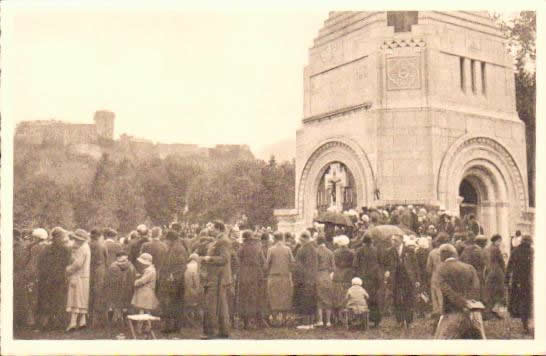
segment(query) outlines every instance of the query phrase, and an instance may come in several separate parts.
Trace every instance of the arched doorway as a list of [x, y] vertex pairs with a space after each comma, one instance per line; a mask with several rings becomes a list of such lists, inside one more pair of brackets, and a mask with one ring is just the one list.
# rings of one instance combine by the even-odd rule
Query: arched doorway
[[355, 180], [353, 174], [347, 166], [341, 162], [332, 162], [326, 167], [318, 185], [316, 202], [317, 202], [316, 208], [319, 213], [326, 211], [329, 207], [333, 206], [337, 207], [339, 211], [345, 211], [351, 209], [356, 208], [357, 200], [355, 185]]
[[445, 209], [453, 214], [464, 213], [469, 210], [474, 210], [485, 235], [489, 238], [492, 234], [499, 233], [503, 238], [503, 251], [509, 253], [510, 238], [526, 210], [527, 202], [527, 193], [523, 177], [516, 161], [505, 147], [496, 140], [488, 137], [474, 137], [462, 136], [448, 150], [442, 160], [438, 177], [438, 198]]

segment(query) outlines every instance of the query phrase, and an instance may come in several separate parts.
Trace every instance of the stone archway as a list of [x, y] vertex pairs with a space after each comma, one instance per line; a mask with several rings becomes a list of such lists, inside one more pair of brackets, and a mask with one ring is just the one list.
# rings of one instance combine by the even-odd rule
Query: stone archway
[[356, 195], [357, 207], [368, 205], [373, 199], [373, 190], [375, 186], [375, 181], [369, 161], [364, 151], [354, 141], [344, 138], [333, 138], [318, 145], [308, 159], [303, 169], [298, 183], [297, 200], [297, 204], [298, 214], [305, 224], [308, 225], [312, 222], [317, 202], [317, 193], [320, 182], [326, 170], [332, 163], [339, 162], [346, 166], [350, 171], [354, 177]]
[[506, 148], [495, 139], [488, 137], [471, 137], [463, 136], [451, 146], [442, 160], [438, 176], [437, 187], [438, 200], [451, 213], [459, 215], [462, 200], [459, 196], [459, 188], [463, 181], [470, 182], [479, 196], [477, 207], [478, 218], [483, 226], [485, 234], [489, 237], [493, 234], [498, 233], [503, 237], [503, 249], [508, 252], [510, 236], [514, 231], [517, 224], [522, 218], [522, 214], [527, 210], [528, 202], [526, 187], [520, 170], [516, 162]]

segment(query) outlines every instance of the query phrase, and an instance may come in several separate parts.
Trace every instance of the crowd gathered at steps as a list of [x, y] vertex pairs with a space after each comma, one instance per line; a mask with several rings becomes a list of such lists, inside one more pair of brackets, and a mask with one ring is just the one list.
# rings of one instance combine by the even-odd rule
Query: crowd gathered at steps
[[[302, 330], [334, 327], [343, 322], [366, 330], [369, 319], [370, 327], [380, 327], [382, 316], [393, 315], [401, 328], [410, 328], [414, 316], [430, 318], [431, 330], [439, 338], [463, 338], [476, 336], [472, 325], [461, 321], [469, 310], [469, 301], [482, 301], [485, 306], [484, 318], [519, 317], [524, 331], [529, 333], [529, 320], [532, 316], [532, 237], [518, 233], [511, 238], [510, 257], [500, 249], [502, 236], [485, 237], [478, 221], [471, 215], [462, 219], [451, 217], [444, 211], [431, 212], [410, 206], [400, 206], [387, 209], [365, 209], [347, 213], [355, 224], [351, 227], [315, 224], [297, 236], [262, 227], [249, 229], [244, 219], [233, 225], [226, 225], [219, 220], [203, 225], [173, 222], [168, 228], [140, 226], [123, 238], [111, 228], [68, 231], [58, 226], [52, 229], [14, 230], [14, 328], [31, 327], [44, 330], [62, 328], [69, 332], [87, 327], [96, 328], [123, 323], [127, 314], [144, 313], [160, 316], [163, 333], [179, 332], [182, 326], [202, 325], [204, 339], [229, 337], [231, 327], [254, 328], [296, 326]], [[382, 225], [397, 225], [408, 233], [390, 235], [388, 248], [380, 248], [367, 232]], [[151, 326], [137, 324], [137, 333], [144, 332]]]

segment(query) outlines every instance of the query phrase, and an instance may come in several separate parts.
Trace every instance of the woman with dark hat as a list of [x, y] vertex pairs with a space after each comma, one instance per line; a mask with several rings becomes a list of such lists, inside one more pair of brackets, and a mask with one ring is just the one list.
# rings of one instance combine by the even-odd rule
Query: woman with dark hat
[[242, 233], [243, 242], [238, 252], [238, 256], [240, 265], [238, 283], [238, 309], [239, 315], [243, 318], [244, 328], [247, 330], [250, 318], [255, 318], [256, 324], [262, 326], [264, 317], [263, 312], [265, 301], [263, 298], [264, 294], [263, 285], [265, 258], [262, 251], [262, 246], [259, 240], [254, 237], [252, 232], [247, 230]]
[[503, 305], [505, 305], [505, 291], [504, 287], [505, 271], [505, 264], [500, 247], [502, 241], [502, 237], [496, 233], [491, 239], [491, 244], [489, 248], [488, 261], [486, 261], [485, 280], [485, 297], [486, 307], [499, 318], [503, 318], [498, 309]]
[[66, 312], [71, 313], [70, 323], [66, 331], [68, 332], [73, 331], [77, 328], [85, 328], [87, 324], [86, 318], [88, 313], [89, 299], [89, 288], [90, 266], [91, 255], [88, 243], [89, 235], [84, 229], [78, 229], [74, 232], [69, 234], [69, 238], [73, 241], [73, 247], [71, 261], [70, 265], [66, 267], [66, 273], [69, 281]]
[[510, 294], [508, 310], [513, 318], [519, 317], [522, 323], [523, 329], [526, 334], [530, 333], [528, 322], [532, 316], [533, 304], [533, 265], [534, 251], [531, 245], [533, 241], [529, 235], [525, 235], [518, 246], [514, 248], [510, 257], [507, 268], [505, 280], [505, 284], [509, 286]]

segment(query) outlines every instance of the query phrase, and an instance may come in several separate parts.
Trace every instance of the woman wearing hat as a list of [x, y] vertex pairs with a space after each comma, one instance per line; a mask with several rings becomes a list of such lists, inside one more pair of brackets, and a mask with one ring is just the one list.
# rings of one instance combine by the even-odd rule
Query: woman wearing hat
[[[155, 294], [156, 280], [156, 272], [153, 262], [152, 255], [143, 252], [136, 260], [141, 265], [142, 274], [137, 274], [137, 278], [134, 283], [135, 288], [131, 304], [140, 314], [149, 313], [154, 310], [159, 306], [159, 302]], [[136, 328], [137, 333], [140, 333], [142, 328], [142, 323], [138, 321]], [[147, 329], [151, 330], [151, 322], [147, 320]]]
[[135, 289], [131, 303], [135, 309], [139, 310], [141, 313], [154, 311], [158, 307], [159, 303], [155, 294], [156, 276], [156, 272], [151, 255], [147, 253], [143, 253], [137, 258], [137, 262], [141, 264], [142, 268], [142, 274], [137, 274], [138, 278], [134, 282]]
[[350, 241], [346, 235], [335, 236], [333, 241], [336, 248], [334, 252], [334, 262], [333, 285], [332, 307], [334, 311], [339, 311], [344, 308], [346, 292], [351, 287], [351, 279], [353, 275], [353, 266], [354, 254], [348, 247]]
[[73, 246], [71, 264], [66, 269], [66, 273], [68, 277], [69, 283], [67, 301], [67, 312], [71, 313], [70, 323], [66, 331], [69, 332], [78, 328], [83, 328], [87, 326], [86, 319], [88, 313], [89, 297], [90, 262], [91, 258], [90, 249], [88, 243], [89, 235], [84, 229], [78, 229], [74, 232], [69, 234], [69, 238], [73, 241]]

